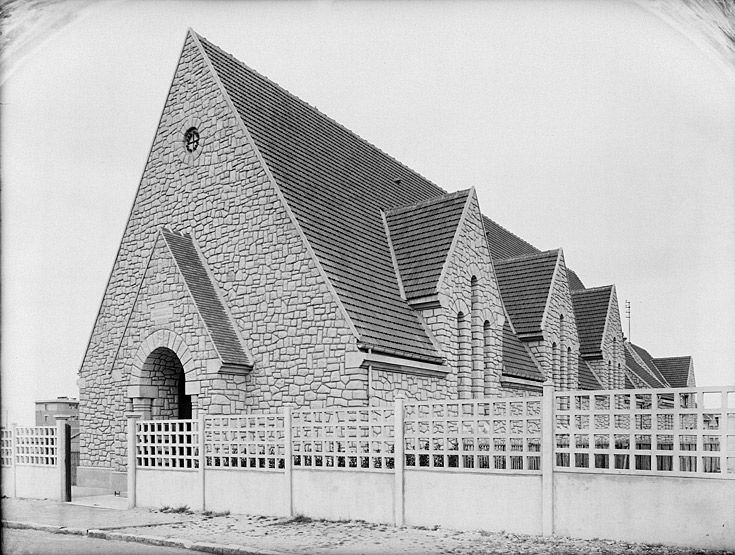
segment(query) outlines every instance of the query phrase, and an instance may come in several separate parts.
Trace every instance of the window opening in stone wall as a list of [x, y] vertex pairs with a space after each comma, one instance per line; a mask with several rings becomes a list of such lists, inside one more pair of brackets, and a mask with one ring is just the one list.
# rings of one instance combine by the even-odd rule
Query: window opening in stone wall
[[191, 127], [184, 133], [184, 142], [186, 150], [191, 153], [197, 150], [199, 146], [200, 140], [200, 136], [198, 131], [196, 127]]
[[573, 363], [572, 352], [571, 347], [567, 347], [567, 372], [566, 370], [567, 377], [567, 389], [572, 389], [577, 387], [573, 369]]
[[491, 343], [491, 335], [492, 331], [490, 322], [486, 320], [483, 325], [483, 357], [484, 379], [484, 393], [486, 397], [493, 393], [493, 361]]
[[470, 394], [470, 382], [471, 378], [470, 371], [470, 359], [468, 351], [469, 322], [462, 311], [457, 314], [457, 362], [458, 390], [459, 398], [469, 398]]
[[479, 288], [478, 280], [476, 276], [472, 276], [470, 281], [471, 289], [471, 319], [470, 323], [471, 331], [471, 389], [473, 398], [482, 398], [484, 395], [485, 382], [484, 371], [484, 341], [483, 326], [481, 316]]

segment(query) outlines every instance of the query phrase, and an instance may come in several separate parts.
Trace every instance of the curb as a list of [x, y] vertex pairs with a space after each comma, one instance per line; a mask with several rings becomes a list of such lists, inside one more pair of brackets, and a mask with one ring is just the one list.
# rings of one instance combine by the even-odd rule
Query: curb
[[87, 535], [87, 530], [78, 528], [68, 527], [27, 522], [2, 520], [2, 527], [12, 529], [29, 529], [49, 532], [54, 533], [76, 535]]
[[42, 531], [53, 533], [85, 536], [98, 539], [122, 541], [132, 543], [139, 543], [156, 546], [177, 548], [220, 555], [287, 555], [286, 552], [271, 551], [237, 545], [230, 545], [191, 541], [193, 540], [167, 538], [158, 536], [117, 532], [98, 529], [88, 529], [90, 530], [29, 522], [2, 520], [1, 524], [3, 528], [16, 529], [26, 529]]

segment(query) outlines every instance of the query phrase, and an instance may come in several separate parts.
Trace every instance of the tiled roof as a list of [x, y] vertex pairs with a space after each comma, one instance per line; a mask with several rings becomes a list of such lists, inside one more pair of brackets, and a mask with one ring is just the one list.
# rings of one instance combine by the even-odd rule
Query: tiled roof
[[572, 291], [585, 289], [585, 287], [576, 273], [572, 269], [567, 268], [567, 277], [570, 289]]
[[578, 388], [584, 390], [599, 390], [604, 389], [602, 385], [594, 374], [588, 363], [580, 356], [578, 359]]
[[541, 251], [532, 245], [501, 226], [489, 218], [484, 215], [483, 220], [486, 235], [493, 260], [500, 260], [519, 256], [539, 253]]
[[653, 358], [648, 351], [644, 348], [629, 342], [629, 345], [633, 348], [637, 355], [641, 358], [656, 377], [665, 387], [668, 386], [666, 378], [661, 374], [660, 370], [655, 362]]
[[[446, 195], [445, 191], [228, 54], [202, 37], [197, 36], [224, 88], [282, 192], [360, 336], [360, 342], [376, 351], [433, 362], [442, 362], [418, 316], [401, 296], [383, 223], [380, 212]], [[483, 218], [493, 260], [528, 254], [546, 257], [533, 246], [488, 218]], [[541, 322], [519, 320], [518, 333]], [[427, 286], [422, 277], [408, 283], [418, 291]], [[536, 288], [532, 281], [522, 280], [527, 287]]]
[[183, 277], [214, 344], [224, 364], [229, 365], [249, 367], [253, 365], [238, 338], [235, 326], [216, 291], [216, 285], [212, 283], [192, 239], [188, 236], [180, 235], [163, 229], [162, 234], [170, 250]]
[[503, 359], [503, 375], [543, 382], [544, 377], [537, 363], [528, 349], [514, 334], [508, 321], [504, 323], [503, 334], [502, 355]]
[[558, 249], [509, 259], [495, 261], [496, 274], [502, 298], [509, 316], [518, 335], [541, 332], [541, 323], [547, 302], [554, 272], [559, 254]]
[[689, 370], [693, 359], [689, 356], [673, 357], [657, 358], [653, 359], [657, 367], [672, 387], [688, 387], [688, 382]]
[[445, 194], [443, 190], [207, 41], [200, 37], [201, 43], [223, 85], [291, 208], [357, 330], [362, 343], [398, 355], [437, 362], [441, 361], [417, 315], [401, 297], [380, 211], [425, 200]]
[[436, 293], [436, 287], [465, 206], [470, 190], [465, 190], [415, 204], [390, 210], [385, 214], [390, 234], [390, 238], [398, 264], [399, 272], [407, 300]]
[[648, 372], [644, 367], [640, 365], [631, 352], [631, 344], [626, 342], [625, 349], [626, 367], [639, 378], [652, 388], [657, 388], [666, 387], [665, 383], [660, 381]]
[[608, 286], [572, 291], [572, 299], [574, 312], [580, 343], [580, 352], [581, 356], [601, 354], [603, 335], [607, 318], [608, 310], [613, 287]]
[[624, 380], [624, 385], [625, 389], [636, 389], [636, 388], [632, 382], [627, 374], [628, 373], [625, 373]]

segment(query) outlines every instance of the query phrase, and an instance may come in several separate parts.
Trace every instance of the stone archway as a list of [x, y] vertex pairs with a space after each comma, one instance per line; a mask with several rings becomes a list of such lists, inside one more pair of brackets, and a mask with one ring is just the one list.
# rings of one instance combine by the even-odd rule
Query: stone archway
[[192, 356], [183, 340], [174, 333], [166, 330], [159, 330], [148, 337], [140, 346], [134, 360], [127, 393], [132, 405], [133, 411], [141, 415], [143, 419], [164, 419], [193, 418], [193, 409], [197, 404], [198, 384]]
[[156, 389], [156, 394], [151, 403], [151, 419], [190, 419], [192, 415], [192, 408], [191, 397], [186, 394], [186, 380], [184, 368], [176, 353], [166, 347], [159, 347], [150, 353], [143, 364], [143, 375], [148, 384]]

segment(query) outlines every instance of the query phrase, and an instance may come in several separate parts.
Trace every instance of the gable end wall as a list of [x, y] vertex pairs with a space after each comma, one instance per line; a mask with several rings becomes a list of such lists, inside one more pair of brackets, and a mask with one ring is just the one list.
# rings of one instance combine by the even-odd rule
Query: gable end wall
[[[96, 455], [84, 454], [80, 464], [119, 469], [124, 465], [126, 392], [134, 349], [127, 342], [112, 367], [147, 262], [161, 226], [189, 233], [196, 240], [243, 338], [256, 366], [246, 377], [224, 377], [208, 384], [209, 408], [217, 405], [223, 414], [237, 410], [264, 411], [286, 404], [313, 406], [365, 404], [367, 397], [367, 372], [360, 368], [345, 370], [345, 353], [358, 350], [353, 333], [254, 151], [190, 34], [182, 53], [146, 167], [80, 371], [80, 424], [88, 446], [95, 445]], [[187, 154], [182, 141], [184, 130], [196, 124], [202, 137], [198, 156]], [[147, 325], [135, 313], [128, 326], [138, 329]], [[200, 354], [199, 366], [210, 354]]]

